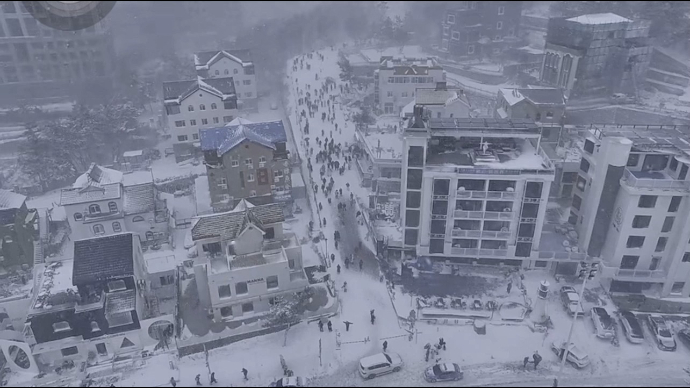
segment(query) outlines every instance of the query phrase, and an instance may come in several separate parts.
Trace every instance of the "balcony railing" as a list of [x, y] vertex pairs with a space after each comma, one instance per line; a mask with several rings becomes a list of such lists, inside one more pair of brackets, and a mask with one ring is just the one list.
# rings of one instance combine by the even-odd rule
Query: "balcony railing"
[[464, 256], [475, 257], [506, 257], [508, 253], [508, 249], [487, 249], [469, 248], [465, 248], [451, 247], [451, 254]]
[[666, 277], [666, 273], [662, 270], [638, 270], [622, 269], [618, 269], [615, 273], [614, 277], [619, 278], [649, 279], [662, 279]]
[[492, 191], [457, 191], [456, 198], [478, 198], [493, 199], [514, 199], [516, 195], [515, 191], [511, 192], [505, 191], [506, 192]]
[[497, 212], [471, 211], [456, 210], [454, 213], [454, 218], [473, 219], [501, 220], [511, 220], [513, 217], [513, 211], [507, 212]]
[[621, 182], [630, 187], [636, 188], [659, 189], [666, 189], [687, 191], [690, 190], [690, 181], [682, 181], [669, 178], [667, 179], [660, 179], [638, 178], [628, 169], [625, 169]]
[[531, 257], [531, 258], [535, 259], [544, 260], [548, 259], [561, 260], [586, 260], [588, 255], [586, 253], [578, 252], [556, 251], [533, 251]]
[[510, 238], [510, 232], [478, 230], [472, 230], [452, 229], [452, 237], [459, 237], [482, 238], [493, 238], [506, 239]]

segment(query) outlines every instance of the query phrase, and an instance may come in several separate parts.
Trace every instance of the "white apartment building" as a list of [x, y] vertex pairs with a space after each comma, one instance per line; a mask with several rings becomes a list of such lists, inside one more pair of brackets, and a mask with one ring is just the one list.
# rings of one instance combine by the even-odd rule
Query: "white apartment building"
[[461, 264], [509, 265], [528, 267], [556, 267], [559, 261], [573, 260], [570, 254], [558, 254], [547, 248], [549, 244], [541, 238], [551, 183], [554, 178], [554, 166], [539, 146], [540, 130], [533, 122], [527, 120], [455, 119], [424, 119], [423, 109], [415, 106], [415, 116], [404, 134], [402, 172], [402, 225], [404, 229], [403, 242], [406, 248], [415, 248], [418, 258], [452, 267]]
[[232, 121], [238, 115], [237, 97], [235, 91], [234, 77], [230, 77], [203, 80], [200, 76], [194, 80], [167, 82], [163, 84], [166, 125], [174, 141], [173, 146], [177, 163], [200, 154], [199, 130], [203, 128], [219, 127]]
[[375, 103], [380, 111], [386, 114], [400, 114], [401, 110], [414, 99], [416, 88], [435, 88], [438, 82], [446, 82], [446, 73], [433, 57], [425, 58], [412, 58], [383, 56], [380, 65], [374, 74], [375, 84]]
[[251, 318], [267, 312], [277, 296], [292, 294], [303, 290], [309, 285], [302, 261], [301, 246], [293, 234], [283, 234], [283, 224], [284, 218], [282, 208], [279, 204], [255, 206], [243, 199], [233, 211], [200, 217], [192, 228], [191, 235], [198, 254], [195, 264], [195, 273], [199, 295], [202, 305], [207, 306], [216, 320], [241, 320]]
[[258, 92], [255, 71], [250, 50], [244, 49], [240, 50], [220, 50], [201, 52], [194, 55], [195, 67], [199, 76], [206, 79], [229, 77], [233, 78], [239, 106], [240, 109], [253, 109], [257, 107]]
[[60, 190], [60, 205], [64, 207], [70, 227], [72, 240], [91, 238], [128, 232], [137, 233], [144, 245], [166, 240], [169, 235], [169, 215], [165, 200], [160, 200], [154, 184], [151, 170], [125, 173], [102, 167], [92, 163], [88, 170], [77, 178], [72, 188]]
[[601, 273], [602, 283], [612, 292], [641, 293], [656, 297], [690, 297], [690, 217], [690, 178], [687, 173], [690, 168], [690, 139], [687, 128], [666, 127], [643, 129], [627, 127], [590, 128], [584, 143], [579, 173], [574, 191], [570, 222], [576, 224], [580, 239], [580, 245], [591, 257], [600, 257], [603, 265]]

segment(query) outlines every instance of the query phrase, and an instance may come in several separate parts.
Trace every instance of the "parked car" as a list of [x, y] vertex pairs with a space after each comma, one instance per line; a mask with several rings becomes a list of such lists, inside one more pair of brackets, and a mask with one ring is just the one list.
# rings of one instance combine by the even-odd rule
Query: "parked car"
[[361, 376], [366, 379], [371, 379], [377, 376], [394, 372], [399, 372], [402, 368], [403, 362], [400, 356], [394, 353], [381, 353], [363, 358], [360, 360], [359, 371]]
[[615, 335], [615, 327], [614, 329], [615, 322], [605, 309], [601, 307], [593, 307], [591, 310], [591, 318], [594, 325], [597, 337], [604, 339], [612, 339]]
[[270, 384], [271, 387], [303, 387], [303, 379], [300, 377], [284, 377], [277, 380]]
[[463, 379], [463, 373], [461, 369], [458, 364], [454, 363], [445, 363], [441, 364], [437, 364], [433, 366], [427, 368], [424, 373], [424, 378], [427, 382], [448, 381], [457, 381]]
[[672, 333], [665, 320], [661, 316], [657, 315], [650, 315], [648, 318], [648, 322], [653, 333], [654, 333], [656, 341], [658, 346], [661, 350], [670, 351], [675, 351], [677, 345]]
[[620, 318], [624, 333], [629, 342], [635, 344], [639, 344], [644, 342], [644, 333], [641, 325], [639, 321], [634, 314], [629, 311], [623, 310], [619, 312]]
[[686, 346], [690, 347], [690, 329], [682, 329], [677, 333], [677, 337], [681, 340], [681, 342], [685, 343]]
[[569, 286], [563, 286], [560, 290], [560, 295], [562, 303], [567, 312], [571, 315], [573, 315], [577, 312], [578, 315], [582, 316], [584, 315], [584, 311], [581, 304], [579, 296], [573, 287]]
[[[590, 364], [590, 361], [588, 355], [574, 344], [570, 343], [568, 347], [568, 353], [566, 357], [566, 361], [575, 367], [579, 369], [586, 367]], [[551, 345], [552, 351], [561, 359], [566, 347], [566, 343], [564, 342], [558, 344], [554, 341]]]

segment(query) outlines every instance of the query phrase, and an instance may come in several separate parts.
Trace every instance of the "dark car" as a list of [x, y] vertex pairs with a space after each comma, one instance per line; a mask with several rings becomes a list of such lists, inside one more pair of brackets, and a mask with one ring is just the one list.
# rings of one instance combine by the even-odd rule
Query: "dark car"
[[433, 366], [427, 368], [424, 373], [424, 377], [426, 381], [431, 382], [456, 381], [461, 380], [464, 375], [458, 364], [454, 363], [444, 363], [442, 364], [437, 364]]
[[686, 346], [690, 347], [690, 329], [683, 329], [679, 331], [678, 330], [677, 336]]
[[632, 312], [623, 310], [624, 311], [620, 311], [620, 319], [625, 335], [629, 342], [635, 344], [639, 344], [644, 342], [644, 333], [641, 325], [639, 321], [636, 317]]

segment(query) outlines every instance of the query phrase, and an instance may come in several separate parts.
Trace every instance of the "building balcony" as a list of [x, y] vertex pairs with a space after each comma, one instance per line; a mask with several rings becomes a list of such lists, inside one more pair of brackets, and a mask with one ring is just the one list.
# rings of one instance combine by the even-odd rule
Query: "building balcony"
[[484, 199], [513, 199], [516, 197], [516, 193], [513, 191], [511, 192], [507, 191], [503, 192], [493, 191], [457, 191], [456, 198], [461, 199], [469, 198]]
[[124, 217], [123, 211], [108, 212], [92, 213], [88, 213], [88, 209], [83, 213], [84, 219], [84, 223], [87, 223], [99, 221], [112, 218], [120, 218]]
[[507, 257], [508, 253], [508, 249], [489, 249], [469, 248], [465, 248], [451, 247], [451, 254], [456, 255], [471, 257], [495, 257], [500, 258]]
[[642, 281], [663, 282], [666, 277], [665, 271], [661, 270], [626, 269], [624, 269], [608, 266], [602, 263], [602, 277], [610, 278], [621, 281]]
[[498, 231], [467, 230], [457, 229], [453, 229], [451, 233], [452, 237], [465, 238], [463, 237], [474, 238], [490, 238], [507, 239], [511, 236], [510, 232]]
[[513, 211], [507, 212], [500, 212], [478, 211], [472, 211], [454, 210], [454, 218], [471, 219], [499, 220], [512, 220], [513, 216]]
[[690, 181], [681, 181], [672, 178], [662, 171], [632, 171], [626, 168], [623, 176], [621, 179], [621, 183], [629, 187], [637, 189], [649, 189], [690, 191]]

